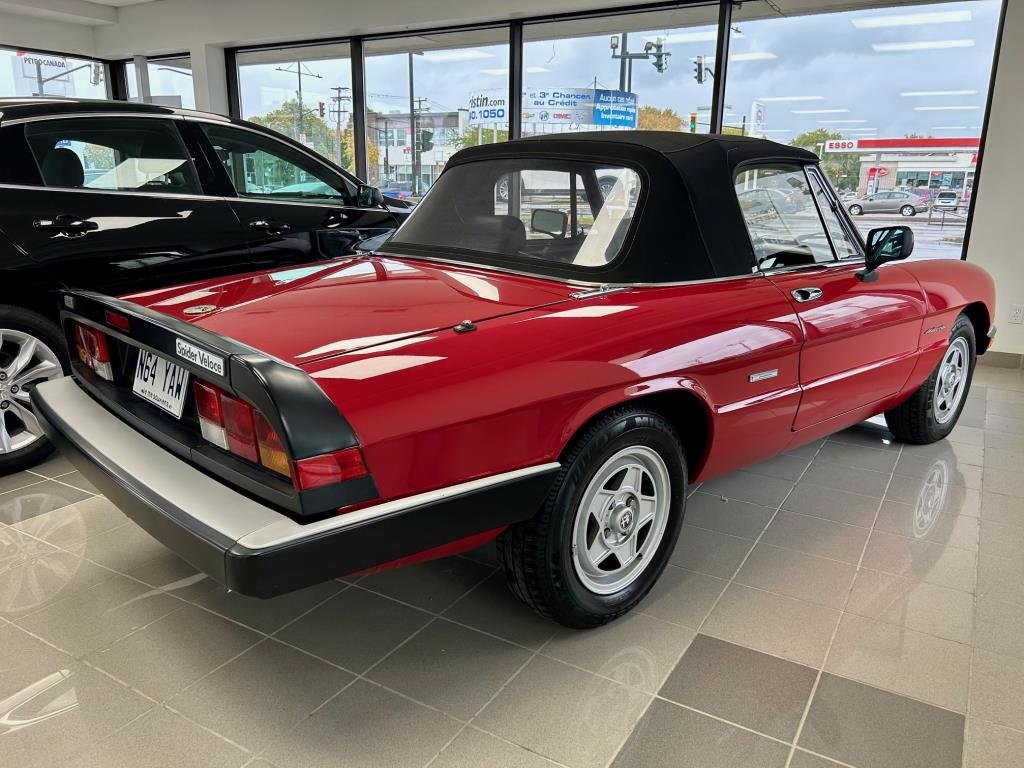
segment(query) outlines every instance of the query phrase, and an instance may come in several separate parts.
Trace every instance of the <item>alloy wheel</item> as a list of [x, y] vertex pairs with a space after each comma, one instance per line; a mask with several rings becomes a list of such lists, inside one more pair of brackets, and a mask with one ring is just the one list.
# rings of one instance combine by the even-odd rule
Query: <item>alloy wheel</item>
[[30, 397], [32, 389], [41, 382], [63, 376], [63, 371], [59, 359], [53, 350], [39, 339], [22, 331], [0, 328], [0, 455], [9, 454], [27, 447], [45, 438], [42, 429], [31, 408]]
[[670, 512], [671, 482], [666, 464], [658, 453], [644, 446], [632, 446], [619, 451], [602, 464], [582, 495], [573, 526], [572, 553], [575, 570], [583, 585], [591, 592], [604, 595], [616, 593], [633, 583], [652, 561], [666, 530]]
[[966, 392], [970, 363], [970, 349], [966, 340], [961, 336], [952, 341], [941, 362], [935, 388], [933, 411], [936, 421], [940, 424], [946, 424], [954, 417]]

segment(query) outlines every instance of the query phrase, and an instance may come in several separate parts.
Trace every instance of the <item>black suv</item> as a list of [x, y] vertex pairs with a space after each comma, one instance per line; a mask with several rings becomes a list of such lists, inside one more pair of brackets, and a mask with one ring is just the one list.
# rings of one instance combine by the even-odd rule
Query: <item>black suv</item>
[[86, 288], [117, 295], [217, 276], [340, 257], [382, 241], [410, 211], [404, 202], [388, 198], [295, 141], [260, 126], [215, 115], [149, 105], [113, 101], [0, 99], [0, 476], [38, 461], [50, 450], [28, 404], [33, 384], [67, 371], [67, 353], [56, 320], [55, 288], [62, 286]]

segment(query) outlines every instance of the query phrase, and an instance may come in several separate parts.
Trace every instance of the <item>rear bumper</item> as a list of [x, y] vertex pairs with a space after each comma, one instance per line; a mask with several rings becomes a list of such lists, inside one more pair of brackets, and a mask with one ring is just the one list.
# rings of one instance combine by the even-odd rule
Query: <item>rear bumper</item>
[[123, 422], [86, 393], [72, 378], [65, 378], [39, 385], [32, 394], [33, 407], [49, 437], [77, 468], [135, 522], [193, 566], [230, 589], [252, 596], [269, 597], [398, 559], [531, 517], [546, 497], [559, 464], [550, 463], [496, 475], [304, 524], [239, 492], [169, 452]]

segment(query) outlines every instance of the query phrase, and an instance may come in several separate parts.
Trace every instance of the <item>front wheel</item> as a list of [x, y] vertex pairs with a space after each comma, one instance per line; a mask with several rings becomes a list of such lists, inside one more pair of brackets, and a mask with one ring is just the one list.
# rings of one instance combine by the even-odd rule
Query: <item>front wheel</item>
[[966, 401], [973, 375], [976, 358], [976, 340], [973, 325], [965, 315], [959, 315], [951, 331], [949, 343], [941, 361], [931, 375], [907, 401], [885, 413], [886, 424], [891, 431], [900, 441], [917, 444], [929, 444], [945, 438], [955, 427]]
[[905, 217], [911, 217], [916, 215], [916, 209], [910, 205], [906, 205], [901, 208], [900, 213]]
[[851, 215], [858, 216], [863, 213], [863, 208], [859, 205], [856, 204], [849, 206], [849, 212]]
[[498, 551], [512, 592], [538, 612], [569, 627], [584, 628], [604, 624], [631, 610], [650, 590], [665, 567], [678, 537], [683, 515], [687, 478], [681, 442], [672, 424], [656, 412], [627, 405], [602, 417], [578, 438], [564, 458], [561, 471], [544, 506], [533, 519], [511, 526], [499, 539]]
[[62, 376], [69, 370], [59, 329], [51, 322], [39, 314], [16, 307], [0, 306], [0, 476], [32, 466], [40, 461], [51, 452], [52, 448], [31, 408], [30, 397], [32, 389], [41, 382]]

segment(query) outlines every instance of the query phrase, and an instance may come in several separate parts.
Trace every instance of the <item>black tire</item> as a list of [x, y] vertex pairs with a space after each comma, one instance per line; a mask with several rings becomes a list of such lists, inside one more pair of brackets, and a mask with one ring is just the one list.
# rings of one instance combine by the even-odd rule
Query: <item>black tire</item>
[[935, 402], [942, 361], [917, 391], [907, 400], [895, 408], [885, 413], [885, 419], [889, 429], [898, 440], [914, 444], [927, 444], [936, 442], [944, 438], [954, 429], [968, 397], [976, 362], [976, 337], [973, 325], [965, 315], [961, 314], [954, 323], [950, 333], [950, 346], [960, 337], [966, 342], [969, 352], [969, 359], [965, 389], [951, 417], [944, 424], [938, 421], [935, 414]]
[[911, 205], [904, 205], [900, 210], [901, 215], [905, 217], [911, 217], [916, 215], [916, 208]]
[[848, 209], [850, 214], [854, 216], [858, 216], [863, 214], [863, 210], [862, 206], [855, 204], [850, 205]]
[[[55, 353], [65, 374], [70, 373], [70, 368], [63, 336], [58, 326], [40, 314], [18, 307], [0, 304], [0, 329], [7, 328], [28, 334], [41, 341]], [[21, 449], [5, 453], [0, 448], [0, 477], [38, 464], [52, 452], [53, 448], [48, 440], [42, 439]]]
[[[576, 438], [562, 460], [562, 468], [545, 503], [534, 518], [510, 527], [498, 539], [498, 552], [512, 593], [540, 614], [569, 627], [586, 628], [602, 625], [628, 612], [648, 593], [664, 569], [675, 546], [684, 514], [687, 475], [680, 438], [672, 424], [659, 413], [638, 406], [622, 406], [600, 417]], [[573, 566], [572, 541], [574, 521], [585, 490], [602, 465], [619, 451], [630, 446], [642, 446], [657, 453], [668, 468], [670, 486], [668, 519], [662, 538], [648, 563], [630, 584], [611, 594], [598, 594], [585, 587]]]

